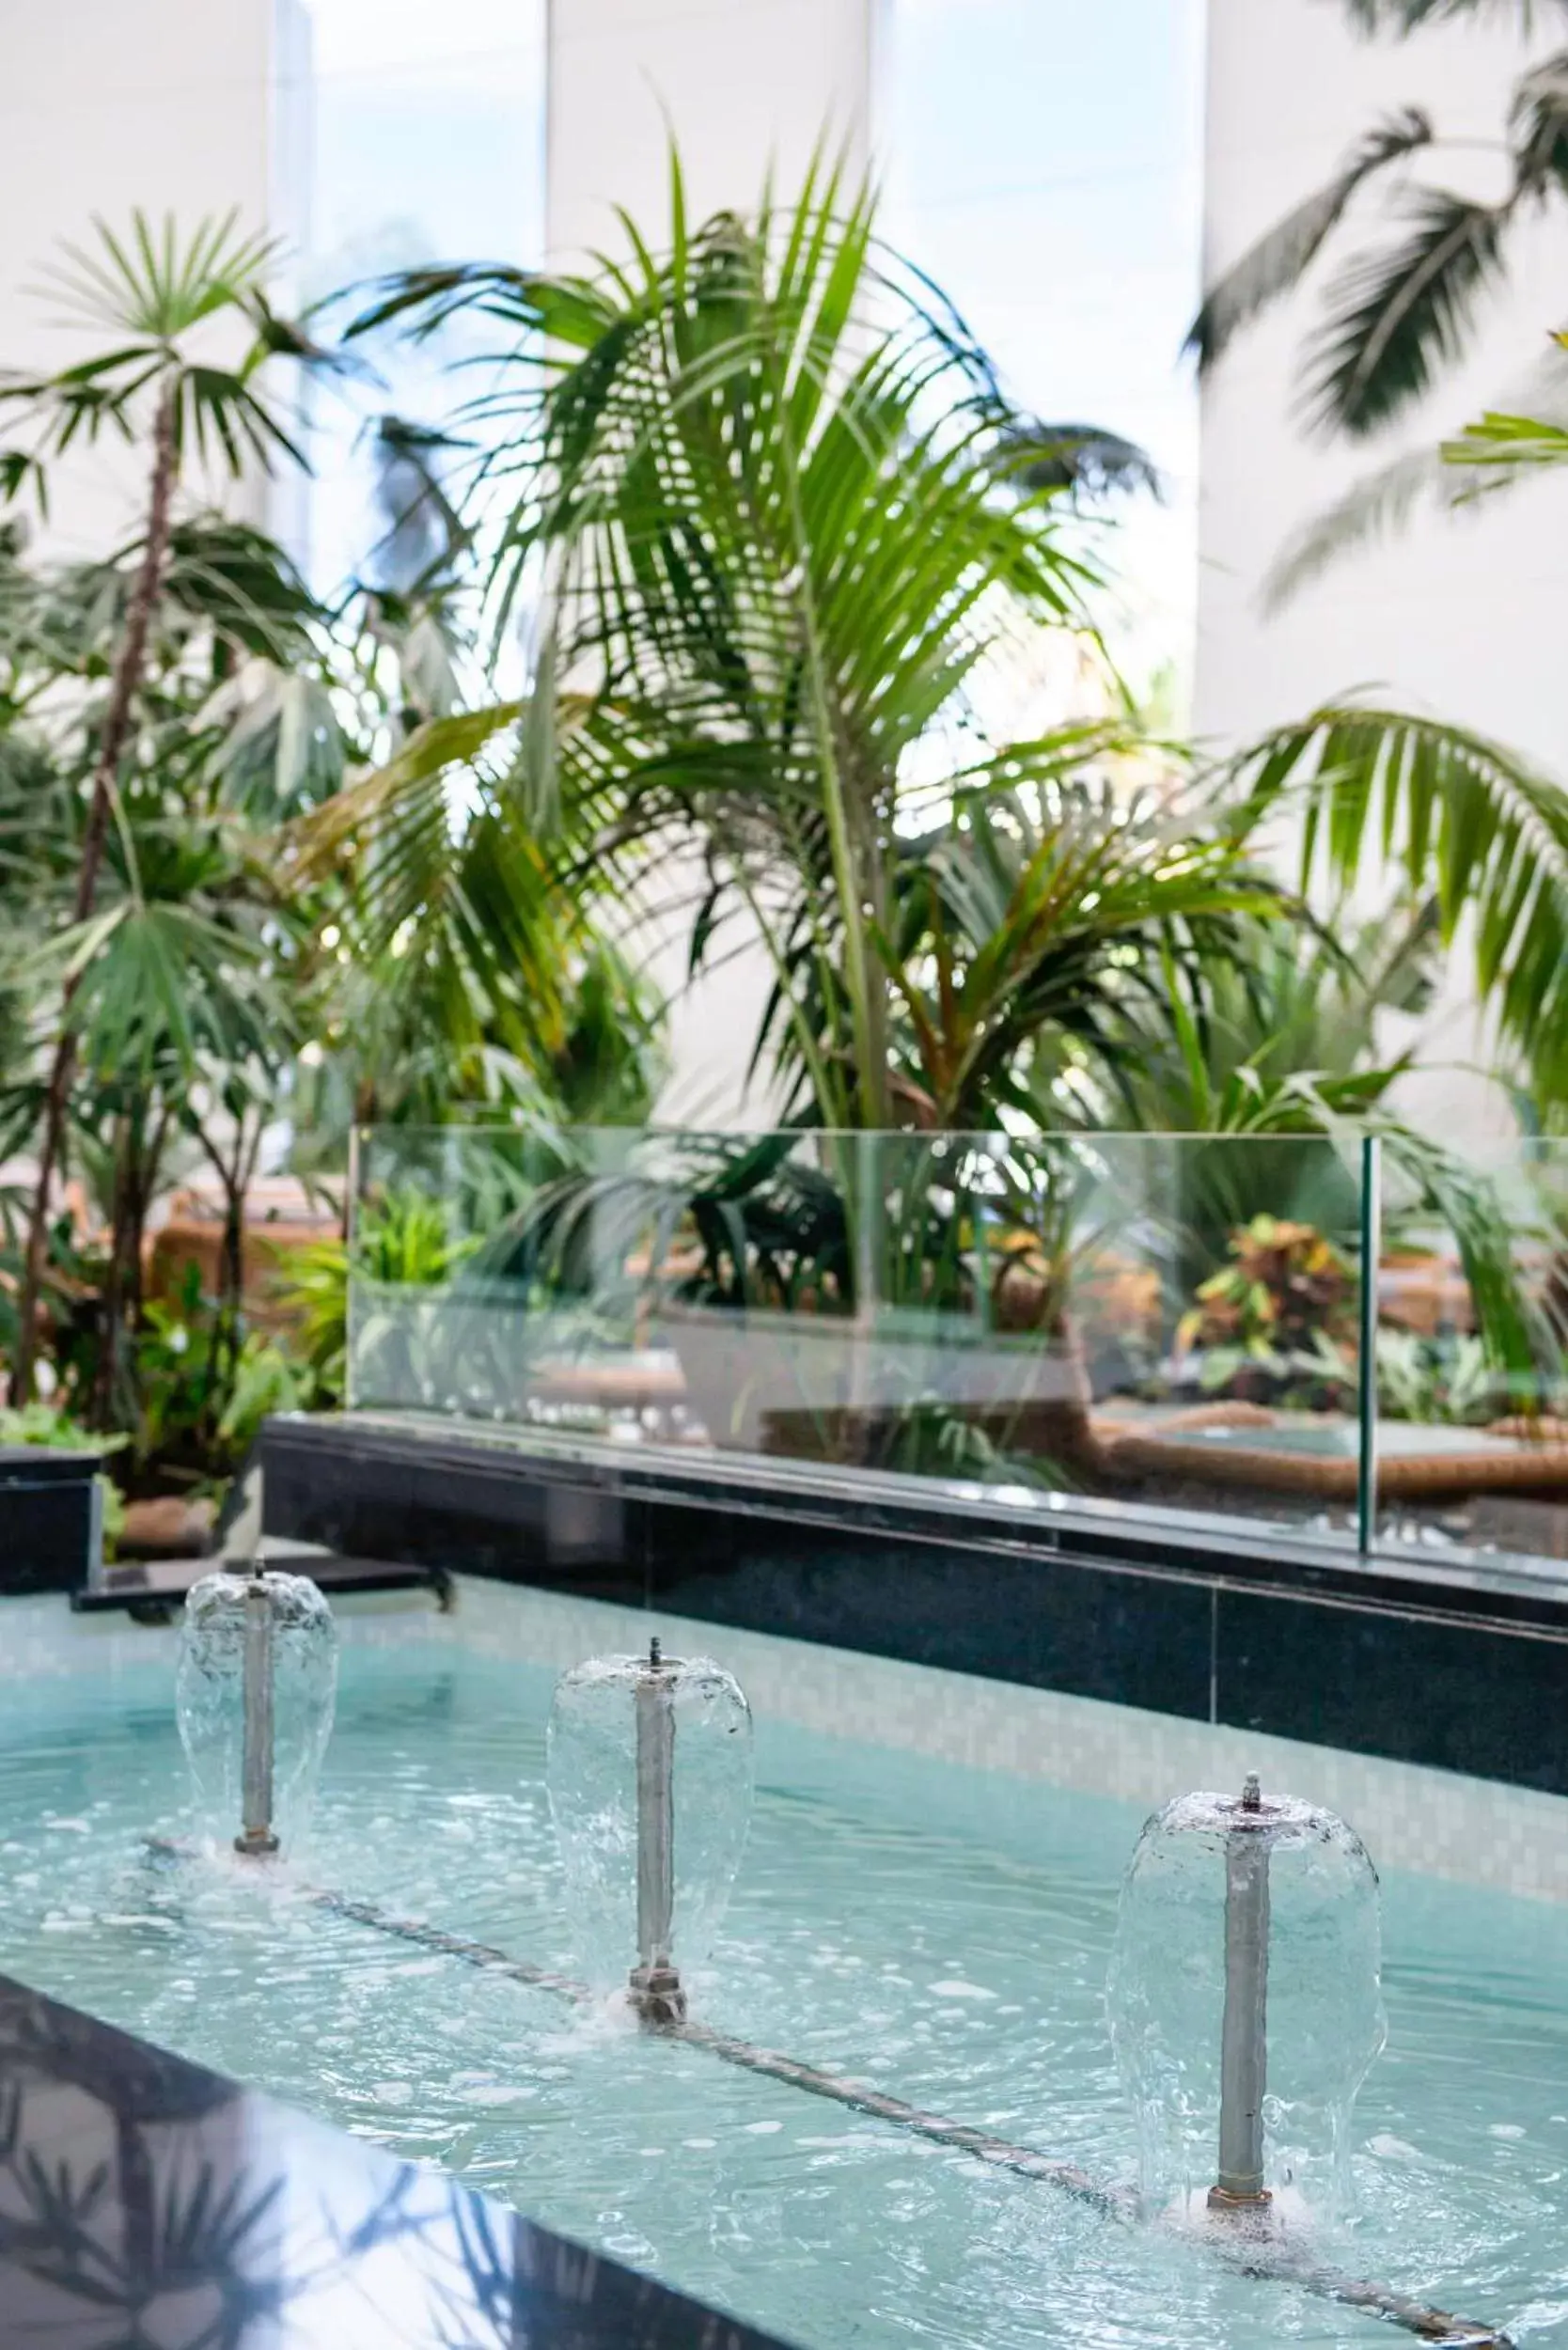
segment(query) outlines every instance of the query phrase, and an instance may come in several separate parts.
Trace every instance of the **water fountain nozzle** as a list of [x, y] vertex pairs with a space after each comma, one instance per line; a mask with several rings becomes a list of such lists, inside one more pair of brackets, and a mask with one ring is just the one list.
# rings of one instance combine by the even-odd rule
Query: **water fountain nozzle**
[[260, 1558], [227, 1565], [196, 1583], [188, 1595], [176, 1700], [180, 1729], [201, 1801], [215, 1834], [246, 1859], [273, 1859], [295, 1829], [332, 1723], [337, 1672], [337, 1635], [326, 1600], [310, 1579], [270, 1570]]
[[662, 2026], [685, 2020], [686, 1998], [670, 1953], [674, 1904], [674, 1679], [680, 1661], [665, 1661], [659, 1636], [651, 1636], [647, 1665], [638, 1672], [635, 1693], [636, 1749], [637, 1963], [628, 1978], [632, 2004], [645, 2022]]
[[632, 1653], [590, 1658], [562, 1676], [552, 1702], [545, 1778], [565, 1872], [567, 1902], [578, 1960], [598, 1986], [621, 1990], [643, 2023], [666, 2029], [685, 2022], [689, 1971], [704, 1956], [740, 1860], [752, 1794], [751, 1712], [734, 1678], [710, 1658], [669, 1655], [656, 1634]]
[[243, 1708], [241, 1833], [234, 1839], [234, 1849], [245, 1857], [265, 1858], [276, 1856], [279, 1841], [273, 1825], [274, 1795], [274, 1684], [272, 1600], [260, 1558], [255, 1559], [244, 1585]]
[[1247, 1774], [1235, 1812], [1240, 1815], [1226, 1841], [1225, 1981], [1222, 2029], [1217, 2177], [1208, 2195], [1208, 2209], [1218, 2214], [1261, 2213], [1273, 2200], [1264, 2184], [1263, 2107], [1267, 2076], [1267, 1997], [1270, 1919], [1268, 1840], [1256, 1833], [1266, 1818], [1259, 1775]]

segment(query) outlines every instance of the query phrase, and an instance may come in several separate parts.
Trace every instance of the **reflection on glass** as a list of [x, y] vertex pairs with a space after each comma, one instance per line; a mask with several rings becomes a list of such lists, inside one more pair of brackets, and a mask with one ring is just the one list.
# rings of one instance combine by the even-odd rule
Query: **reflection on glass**
[[781, 1133], [753, 1137], [579, 1131], [556, 1143], [511, 1133], [379, 1131], [362, 1137], [351, 1308], [351, 1395], [358, 1408], [408, 1408], [606, 1437], [1072, 1498], [1242, 1514], [1347, 1536], [1356, 1527], [1361, 1188], [1357, 1152], [1317, 1138]]
[[1568, 1145], [1544, 1142], [1503, 1148], [1477, 1169], [1477, 1199], [1438, 1216], [1402, 1197], [1396, 1180], [1387, 1182], [1376, 1333], [1378, 1533], [1383, 1543], [1437, 1552], [1455, 1549], [1568, 1559]]

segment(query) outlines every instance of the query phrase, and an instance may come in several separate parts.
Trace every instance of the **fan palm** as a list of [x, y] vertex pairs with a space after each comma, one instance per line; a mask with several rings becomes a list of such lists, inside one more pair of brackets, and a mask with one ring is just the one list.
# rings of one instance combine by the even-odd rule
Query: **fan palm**
[[[900, 978], [901, 873], [911, 835], [946, 818], [955, 800], [1057, 788], [1064, 740], [998, 741], [985, 717], [996, 666], [1028, 631], [1088, 634], [1091, 575], [1068, 542], [1060, 439], [1010, 406], [982, 352], [876, 244], [871, 199], [814, 170], [796, 204], [691, 223], [675, 164], [667, 248], [657, 257], [631, 227], [632, 255], [590, 278], [543, 279], [498, 270], [433, 272], [400, 284], [364, 323], [412, 317], [421, 330], [467, 304], [515, 330], [504, 384], [466, 421], [492, 439], [487, 494], [509, 502], [494, 589], [499, 615], [537, 598], [533, 689], [522, 700], [430, 724], [332, 820], [352, 827], [431, 803], [452, 770], [485, 757], [568, 885], [608, 880], [633, 897], [682, 850], [700, 877], [690, 906], [693, 966], [742, 913], [774, 964], [769, 1034], [805, 1074], [817, 1119], [833, 1127], [889, 1122], [889, 1033]], [[1074, 428], [1074, 448], [1105, 450], [1113, 437]]]
[[[316, 356], [302, 334], [274, 316], [264, 293], [273, 245], [238, 230], [234, 216], [206, 223], [182, 245], [170, 220], [159, 234], [139, 212], [123, 242], [101, 222], [96, 248], [71, 251], [55, 284], [63, 306], [80, 322], [113, 334], [112, 347], [55, 372], [0, 379], [0, 395], [21, 437], [4, 455], [3, 481], [13, 494], [30, 484], [46, 498], [49, 466], [77, 444], [112, 436], [149, 443], [150, 462], [135, 568], [111, 652], [107, 697], [100, 719], [78, 855], [71, 921], [79, 933], [92, 923], [115, 793], [129, 747], [168, 565], [181, 474], [192, 456], [238, 477], [243, 465], [299, 454], [262, 387], [261, 373], [272, 358]], [[64, 963], [58, 1024], [45, 1092], [35, 1195], [22, 1278], [11, 1401], [23, 1404], [30, 1396], [51, 1190], [61, 1152], [78, 1038], [75, 998], [91, 954]], [[214, 329], [241, 329], [245, 346], [235, 365], [217, 365], [211, 354]]]
[[[1325, 317], [1304, 353], [1304, 400], [1308, 415], [1323, 429], [1360, 439], [1374, 434], [1419, 400], [1466, 349], [1482, 299], [1503, 281], [1510, 236], [1529, 214], [1568, 196], [1568, 49], [1531, 64], [1513, 86], [1507, 121], [1508, 185], [1494, 202], [1397, 179], [1385, 242], [1352, 256], [1328, 290]], [[1336, 236], [1362, 191], [1401, 172], [1414, 155], [1442, 146], [1427, 114], [1409, 107], [1379, 123], [1348, 152], [1330, 180], [1267, 231], [1208, 290], [1187, 343], [1203, 369], [1213, 366], [1241, 331], [1295, 289]], [[1529, 32], [1536, 23], [1568, 15], [1556, 0], [1346, 0], [1353, 22], [1365, 33], [1405, 35], [1461, 17], [1493, 15]]]

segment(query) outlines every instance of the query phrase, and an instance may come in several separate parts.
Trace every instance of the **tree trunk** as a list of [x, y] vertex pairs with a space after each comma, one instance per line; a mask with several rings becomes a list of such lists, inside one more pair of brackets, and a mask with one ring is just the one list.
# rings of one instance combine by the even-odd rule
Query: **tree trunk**
[[[143, 556], [127, 608], [124, 634], [117, 655], [96, 765], [78, 875], [73, 919], [80, 926], [93, 912], [116, 781], [142, 678], [169, 537], [173, 494], [178, 469], [177, 387], [171, 383], [163, 391], [157, 413]], [[46, 1095], [44, 1120], [19, 1303], [18, 1342], [10, 1390], [12, 1406], [22, 1406], [31, 1399], [38, 1343], [38, 1319], [47, 1245], [50, 1196], [62, 1150], [69, 1097], [75, 1066], [75, 1039], [70, 1016], [80, 974], [67, 980]]]
[[111, 1429], [118, 1381], [120, 1338], [124, 1318], [124, 1274], [127, 1228], [134, 1223], [133, 1199], [136, 1179], [133, 1119], [122, 1115], [115, 1141], [109, 1264], [100, 1302], [97, 1360], [88, 1413], [90, 1425], [102, 1432]]

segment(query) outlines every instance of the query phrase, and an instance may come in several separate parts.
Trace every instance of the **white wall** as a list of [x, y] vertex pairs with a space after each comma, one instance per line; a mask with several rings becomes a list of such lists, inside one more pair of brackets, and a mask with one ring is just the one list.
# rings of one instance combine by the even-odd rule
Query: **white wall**
[[781, 191], [798, 182], [823, 133], [846, 147], [852, 166], [866, 160], [877, 0], [550, 0], [547, 242], [557, 263], [620, 239], [612, 208], [623, 205], [639, 224], [660, 221], [667, 208], [667, 143], [672, 130], [680, 145], [690, 206], [698, 213], [754, 203], [770, 164]]
[[[668, 139], [679, 142], [689, 209], [698, 220], [719, 209], [753, 206], [770, 168], [781, 194], [798, 185], [823, 133], [844, 149], [851, 171], [867, 163], [876, 0], [552, 0], [550, 21], [546, 242], [557, 265], [578, 265], [591, 251], [624, 248], [614, 208], [624, 207], [657, 251], [668, 215]], [[766, 1089], [747, 1092], [744, 1072], [770, 985], [766, 958], [736, 930], [741, 951], [679, 998], [671, 1029], [672, 1073], [657, 1109], [665, 1123], [729, 1126], [768, 1122], [774, 1107]], [[651, 963], [656, 983], [672, 995], [682, 988], [692, 902], [701, 879], [695, 868], [673, 864], [662, 877]]]
[[[1357, 479], [1406, 448], [1432, 446], [1529, 378], [1545, 351], [1546, 329], [1568, 321], [1568, 207], [1525, 221], [1512, 243], [1509, 288], [1479, 307], [1470, 357], [1442, 382], [1416, 420], [1369, 446], [1313, 440], [1294, 417], [1299, 353], [1330, 267], [1236, 346], [1209, 382], [1202, 402], [1196, 722], [1200, 735], [1229, 747], [1356, 687], [1495, 735], [1568, 780], [1568, 670], [1561, 654], [1561, 616], [1568, 585], [1568, 481], [1540, 481], [1458, 522], [1431, 513], [1384, 545], [1353, 556], [1273, 619], [1259, 608], [1262, 581], [1290, 535]], [[1354, 39], [1337, 0], [1210, 0], [1205, 259], [1211, 278], [1328, 172], [1376, 118], [1411, 102], [1429, 109], [1441, 133], [1472, 145], [1419, 161], [1419, 177], [1490, 198], [1503, 192], [1499, 140], [1509, 88], [1529, 53], [1500, 25], [1456, 24], [1401, 42]], [[1496, 1094], [1470, 1077], [1426, 1078], [1411, 1103], [1435, 1120], [1497, 1123], [1503, 1112]], [[1458, 1059], [1481, 1049], [1458, 963], [1434, 1045]], [[1336, 247], [1340, 259], [1355, 246], [1356, 222], [1375, 240], [1380, 206], [1367, 199]]]

